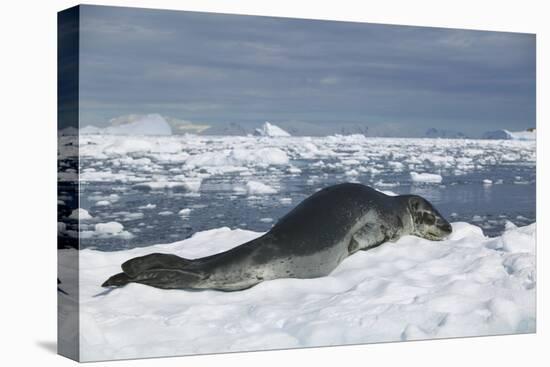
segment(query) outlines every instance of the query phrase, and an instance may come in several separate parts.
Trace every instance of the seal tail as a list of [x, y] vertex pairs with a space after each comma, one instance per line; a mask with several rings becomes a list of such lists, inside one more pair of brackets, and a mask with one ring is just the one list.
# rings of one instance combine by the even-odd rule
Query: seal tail
[[172, 284], [176, 279], [181, 282], [190, 284], [202, 277], [202, 274], [192, 270], [186, 269], [194, 260], [185, 259], [175, 255], [169, 254], [155, 253], [131, 259], [125, 262], [121, 266], [123, 272], [112, 276], [102, 284], [102, 287], [121, 287], [131, 282], [135, 282], [149, 285], [161, 288], [164, 288], [163, 284]]
[[193, 285], [205, 278], [203, 274], [192, 271], [179, 270], [173, 269], [150, 269], [152, 270], [147, 270], [135, 277], [130, 277], [125, 273], [119, 273], [110, 277], [109, 279], [102, 284], [102, 287], [121, 287], [131, 282], [139, 283], [159, 288], [167, 289], [182, 288], [194, 288]]

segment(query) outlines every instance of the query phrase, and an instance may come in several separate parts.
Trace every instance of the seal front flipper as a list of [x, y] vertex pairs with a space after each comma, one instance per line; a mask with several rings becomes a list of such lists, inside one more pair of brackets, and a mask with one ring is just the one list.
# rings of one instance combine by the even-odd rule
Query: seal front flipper
[[348, 247], [349, 255], [350, 255], [360, 250], [367, 250], [378, 246], [385, 242], [388, 238], [387, 229], [383, 224], [373, 223], [368, 223], [353, 234], [352, 238]]
[[182, 258], [176, 255], [170, 254], [155, 253], [131, 259], [123, 263], [121, 267], [124, 272], [131, 277], [135, 277], [147, 270], [162, 268], [160, 269], [181, 269], [187, 267], [193, 260]]

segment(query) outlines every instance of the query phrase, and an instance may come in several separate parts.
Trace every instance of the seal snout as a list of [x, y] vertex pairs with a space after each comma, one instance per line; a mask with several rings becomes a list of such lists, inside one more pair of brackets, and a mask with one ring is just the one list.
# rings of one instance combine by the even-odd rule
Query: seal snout
[[439, 226], [440, 230], [446, 233], [447, 234], [451, 234], [452, 232], [452, 225], [447, 222], [446, 222]]

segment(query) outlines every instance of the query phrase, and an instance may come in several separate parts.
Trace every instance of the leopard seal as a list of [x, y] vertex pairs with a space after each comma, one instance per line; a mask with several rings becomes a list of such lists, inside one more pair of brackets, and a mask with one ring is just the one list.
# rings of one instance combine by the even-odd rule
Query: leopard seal
[[264, 235], [224, 252], [197, 259], [186, 259], [175, 255], [155, 253], [131, 259], [122, 264], [122, 272], [109, 278], [102, 286], [107, 287], [121, 286], [134, 282], [165, 289], [210, 289], [233, 291], [245, 289], [263, 281], [279, 278], [314, 278], [328, 275], [347, 257], [360, 250], [367, 250], [388, 242], [392, 242], [406, 235], [413, 235], [432, 240], [441, 240], [452, 232], [452, 227], [426, 199], [415, 195], [390, 196], [362, 184], [344, 183], [325, 188], [308, 197], [282, 218]]

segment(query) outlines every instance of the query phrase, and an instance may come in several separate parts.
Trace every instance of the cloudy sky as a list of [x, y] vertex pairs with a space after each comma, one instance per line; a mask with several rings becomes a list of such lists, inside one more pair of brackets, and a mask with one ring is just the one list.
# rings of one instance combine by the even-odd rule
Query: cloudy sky
[[535, 36], [530, 34], [474, 31], [266, 17], [259, 17], [110, 7], [82, 6], [81, 11], [80, 76], [81, 125], [105, 126], [109, 119], [126, 114], [156, 113], [184, 120], [218, 126], [237, 123], [247, 128], [258, 126], [267, 120], [287, 128], [296, 127], [304, 134], [321, 134], [340, 131], [344, 128], [367, 127], [372, 135], [420, 136], [430, 127], [461, 131], [472, 136], [496, 129], [522, 130], [535, 125]]

